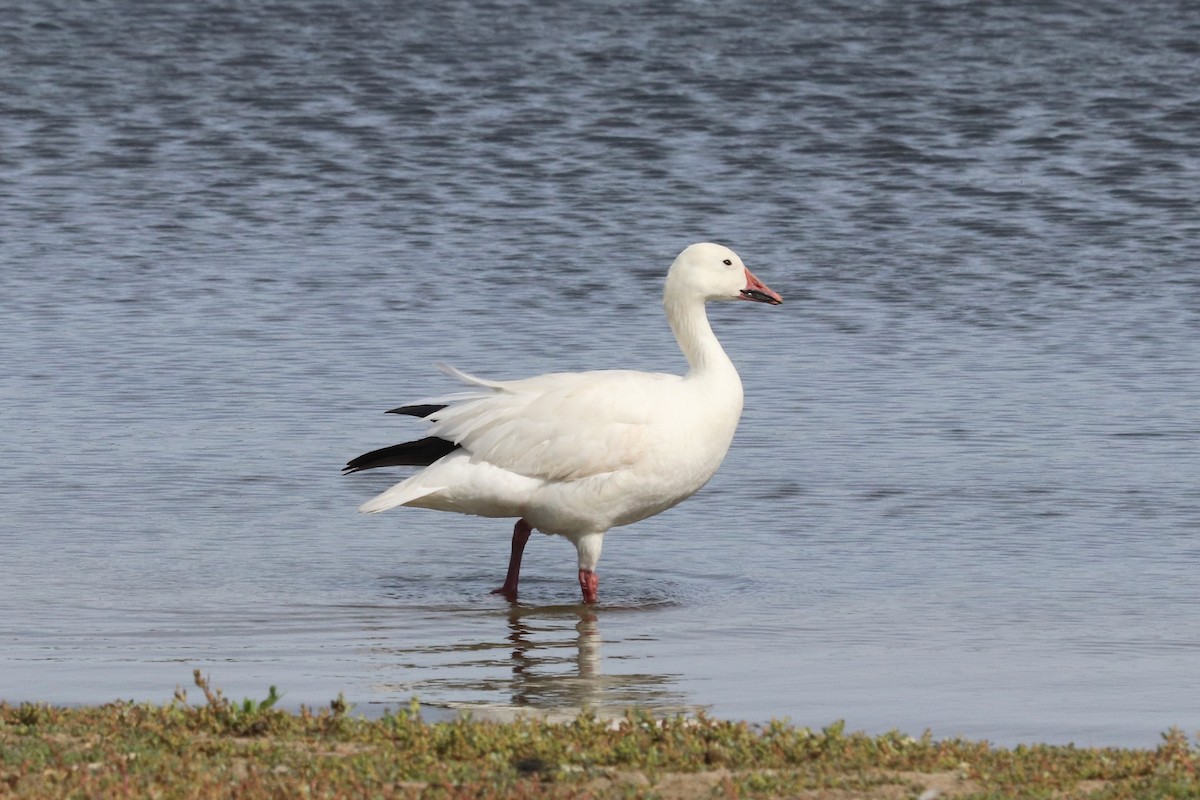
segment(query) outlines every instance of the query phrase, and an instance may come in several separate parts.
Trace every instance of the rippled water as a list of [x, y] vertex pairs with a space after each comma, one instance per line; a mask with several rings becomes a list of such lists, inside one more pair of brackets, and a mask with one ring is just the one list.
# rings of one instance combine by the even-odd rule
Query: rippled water
[[[1149, 745], [1169, 726], [1200, 727], [1195, 677], [1200, 651], [1200, 97], [1195, 89], [1200, 20], [1185, 2], [1062, 4], [890, 3], [822, 5], [441, 3], [139, 4], [10, 2], [0, 20], [0, 417], [0, 698], [70, 703], [165, 698], [199, 666], [235, 698], [279, 684], [288, 704], [323, 703], [340, 692], [367, 712], [420, 697], [430, 708], [620, 709], [629, 703], [737, 717], [990, 738]], [[598, 609], [577, 607], [572, 546], [543, 536], [530, 542], [519, 606], [486, 594], [502, 579], [510, 529], [502, 522], [403, 509], [368, 519], [353, 509], [396, 476], [338, 476], [346, 458], [420, 432], [419, 422], [381, 416], [385, 408], [449, 388], [434, 360], [497, 377], [590, 367], [683, 368], [658, 306], [662, 274], [682, 246], [706, 238], [730, 244], [788, 304], [714, 308], [714, 325], [743, 374], [748, 406], [731, 456], [707, 490], [672, 512], [608, 535]]]

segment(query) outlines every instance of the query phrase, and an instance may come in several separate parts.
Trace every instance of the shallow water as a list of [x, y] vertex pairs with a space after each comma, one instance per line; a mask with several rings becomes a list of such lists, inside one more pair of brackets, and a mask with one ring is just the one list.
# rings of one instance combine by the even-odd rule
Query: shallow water
[[[1200, 650], [1200, 202], [1200, 100], [1194, 88], [1200, 21], [1183, 3], [981, 6], [972, 3], [828, 4], [819, 9], [616, 3], [531, 8], [504, 0], [482, 4], [296, 4], [293, 8], [15, 2], [0, 21], [0, 268], [1, 470], [0, 698], [71, 703], [166, 698], [200, 666], [231, 696], [261, 695], [276, 683], [291, 706], [344, 696], [370, 714], [417, 696], [430, 708], [653, 709], [821, 725], [1030, 741], [1152, 745], [1166, 727], [1200, 728], [1195, 676]], [[681, 507], [607, 536], [598, 609], [577, 607], [572, 546], [554, 537], [531, 540], [517, 607], [487, 594], [502, 580], [510, 530], [506, 523], [405, 509], [363, 518], [353, 508], [397, 476], [337, 474], [348, 457], [420, 432], [420, 423], [379, 412], [451, 387], [433, 361], [500, 378], [597, 366], [677, 371], [683, 366], [657, 306], [663, 272], [681, 247], [704, 238], [729, 243], [787, 304], [713, 308], [714, 326], [743, 374], [747, 408], [731, 455], [709, 487]]]

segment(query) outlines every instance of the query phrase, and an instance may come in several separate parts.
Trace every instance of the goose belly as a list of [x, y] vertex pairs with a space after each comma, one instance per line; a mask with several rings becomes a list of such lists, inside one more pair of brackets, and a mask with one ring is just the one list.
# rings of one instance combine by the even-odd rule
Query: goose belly
[[656, 456], [630, 468], [567, 482], [547, 484], [534, 492], [525, 509], [525, 518], [538, 530], [570, 536], [582, 532], [597, 532], [633, 523], [660, 513], [678, 504], [702, 488], [715, 473], [729, 447], [729, 440], [713, 442], [712, 446], [683, 453], [664, 449]]

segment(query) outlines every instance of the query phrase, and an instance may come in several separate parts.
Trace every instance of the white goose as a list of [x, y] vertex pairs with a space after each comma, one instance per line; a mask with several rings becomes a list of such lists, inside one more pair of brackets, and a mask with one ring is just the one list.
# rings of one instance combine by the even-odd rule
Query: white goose
[[470, 391], [398, 407], [390, 412], [422, 417], [433, 423], [430, 437], [369, 452], [347, 463], [345, 474], [383, 466], [424, 466], [422, 470], [362, 505], [360, 511], [372, 513], [403, 505], [492, 517], [516, 517], [507, 579], [495, 592], [516, 599], [522, 553], [532, 530], [567, 537], [578, 551], [578, 578], [585, 604], [597, 602], [598, 580], [595, 570], [606, 530], [656, 515], [694, 494], [713, 476], [730, 445], [743, 408], [743, 390], [738, 374], [713, 333], [704, 310], [706, 301], [740, 299], [779, 305], [783, 299], [754, 276], [732, 250], [716, 244], [700, 243], [684, 249], [667, 274], [663, 301], [670, 326], [690, 366], [686, 376], [617, 370], [546, 374], [514, 381], [490, 381], [442, 365], [442, 370], [470, 385]]

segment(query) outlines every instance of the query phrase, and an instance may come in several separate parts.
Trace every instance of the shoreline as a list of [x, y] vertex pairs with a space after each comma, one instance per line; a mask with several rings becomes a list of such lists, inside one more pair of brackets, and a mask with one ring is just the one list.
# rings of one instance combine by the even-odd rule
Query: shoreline
[[631, 797], [801, 797], [816, 800], [1003, 797], [1175, 798], [1200, 795], [1200, 747], [1179, 730], [1166, 731], [1156, 748], [1098, 748], [1029, 744], [1009, 748], [973, 741], [892, 732], [880, 735], [849, 732], [839, 722], [816, 731], [780, 722], [758, 725], [699, 716], [659, 718], [635, 709], [608, 719], [587, 714], [557, 721], [524, 715], [505, 721], [462, 718], [440, 722], [422, 719], [419, 702], [371, 720], [355, 715], [340, 696], [323, 709], [280, 710], [274, 689], [262, 700], [227, 698], [196, 672], [199, 699], [179, 688], [171, 702], [159, 704], [121, 702], [73, 707], [0, 701], [0, 796], [18, 798], [94, 796], [219, 797]]

